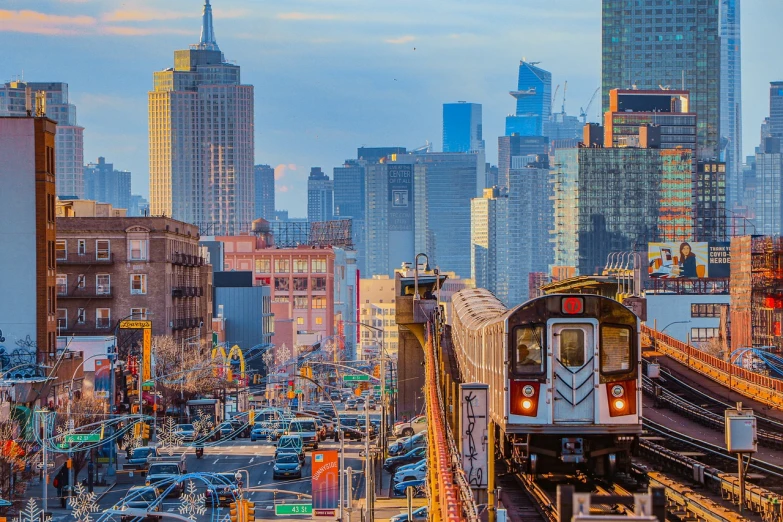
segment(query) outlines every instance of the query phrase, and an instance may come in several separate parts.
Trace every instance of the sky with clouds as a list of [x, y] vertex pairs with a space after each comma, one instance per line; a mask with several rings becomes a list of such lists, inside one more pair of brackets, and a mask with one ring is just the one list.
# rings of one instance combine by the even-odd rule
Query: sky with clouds
[[[600, 0], [443, 0], [382, 2], [378, 0], [212, 0], [217, 41], [227, 60], [242, 66], [242, 82], [255, 85], [256, 162], [275, 166], [278, 208], [297, 216], [306, 215], [306, 179], [311, 166], [318, 166], [331, 175], [332, 168], [355, 156], [358, 146], [421, 146], [428, 141], [441, 151], [441, 103], [460, 100], [483, 103], [483, 125], [488, 161], [496, 161], [497, 136], [504, 133], [504, 117], [515, 108], [508, 91], [516, 87], [518, 60], [524, 57], [553, 72], [554, 85], [568, 81], [566, 111], [576, 115], [600, 83]], [[133, 171], [133, 193], [148, 194], [147, 99], [153, 72], [173, 65], [173, 52], [199, 40], [202, 0], [3, 0], [0, 5], [0, 80], [67, 81], [72, 101], [77, 105], [78, 122], [85, 127], [85, 161], [94, 161], [100, 154], [119, 168]], [[744, 0], [742, 11], [744, 147], [747, 155], [758, 142], [760, 121], [768, 114], [768, 81], [783, 79], [783, 40], [774, 37], [783, 21], [783, 3], [779, 0]], [[596, 102], [590, 110], [589, 119], [597, 120], [600, 108]]]

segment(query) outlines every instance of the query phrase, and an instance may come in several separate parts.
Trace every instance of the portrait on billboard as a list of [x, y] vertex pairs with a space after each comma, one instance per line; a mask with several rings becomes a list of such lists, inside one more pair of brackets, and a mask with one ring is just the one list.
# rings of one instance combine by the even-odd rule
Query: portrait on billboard
[[685, 241], [683, 242], [652, 243], [648, 244], [648, 273], [651, 278], [682, 278], [687, 279], [728, 277], [729, 265], [729, 246], [723, 243], [691, 242]]

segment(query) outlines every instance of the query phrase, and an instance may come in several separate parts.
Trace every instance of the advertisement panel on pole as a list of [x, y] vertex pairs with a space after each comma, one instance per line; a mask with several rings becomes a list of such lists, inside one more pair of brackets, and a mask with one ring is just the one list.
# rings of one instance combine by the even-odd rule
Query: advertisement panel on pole
[[472, 489], [486, 489], [488, 476], [488, 385], [479, 383], [466, 383], [460, 385], [460, 407], [461, 411], [460, 428], [462, 435], [462, 444], [461, 449], [462, 467], [466, 474], [469, 483]]
[[143, 330], [142, 357], [142, 380], [146, 381], [151, 379], [151, 364], [152, 360], [151, 355], [151, 329], [145, 327]]
[[648, 273], [651, 278], [671, 279], [676, 278], [692, 279], [711, 278], [728, 278], [730, 274], [730, 244], [722, 242], [717, 243], [697, 242], [665, 242], [648, 244]]
[[312, 481], [311, 485], [312, 495], [312, 513], [314, 517], [335, 517], [339, 506], [339, 475], [338, 450], [322, 450], [312, 452]]
[[99, 358], [95, 360], [94, 383], [94, 394], [96, 398], [106, 399], [110, 397], [111, 376], [110, 371], [110, 361], [106, 358]]

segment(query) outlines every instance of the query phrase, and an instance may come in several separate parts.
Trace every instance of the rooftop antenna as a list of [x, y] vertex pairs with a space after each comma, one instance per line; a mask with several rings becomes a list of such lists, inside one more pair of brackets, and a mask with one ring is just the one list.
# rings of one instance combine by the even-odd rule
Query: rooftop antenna
[[32, 108], [33, 110], [32, 101], [32, 94], [31, 89], [28, 85], [25, 89], [25, 108], [27, 116], [32, 116]]

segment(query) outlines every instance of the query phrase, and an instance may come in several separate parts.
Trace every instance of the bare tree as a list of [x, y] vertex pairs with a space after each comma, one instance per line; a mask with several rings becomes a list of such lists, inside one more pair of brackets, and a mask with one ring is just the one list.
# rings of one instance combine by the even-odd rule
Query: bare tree
[[0, 420], [0, 497], [10, 500], [19, 499], [24, 495], [27, 484], [36, 472], [36, 465], [39, 461], [40, 452], [38, 447], [31, 442], [20, 439], [20, 427], [15, 419]]
[[706, 341], [697, 344], [698, 348], [708, 354], [716, 357], [723, 358], [725, 348], [723, 343], [719, 337], [713, 337]]
[[[69, 420], [73, 421], [74, 431], [85, 432], [97, 431], [100, 427], [100, 422], [105, 419], [107, 405], [105, 401], [89, 396], [84, 396], [76, 400], [71, 400], [70, 409], [70, 418], [62, 409], [58, 412], [55, 429], [56, 429], [56, 442], [60, 443], [64, 442], [64, 435], [69, 432], [68, 426]], [[74, 469], [74, 476], [77, 476], [87, 463], [89, 450], [73, 451], [72, 465]], [[78, 428], [84, 428], [82, 431]]]

